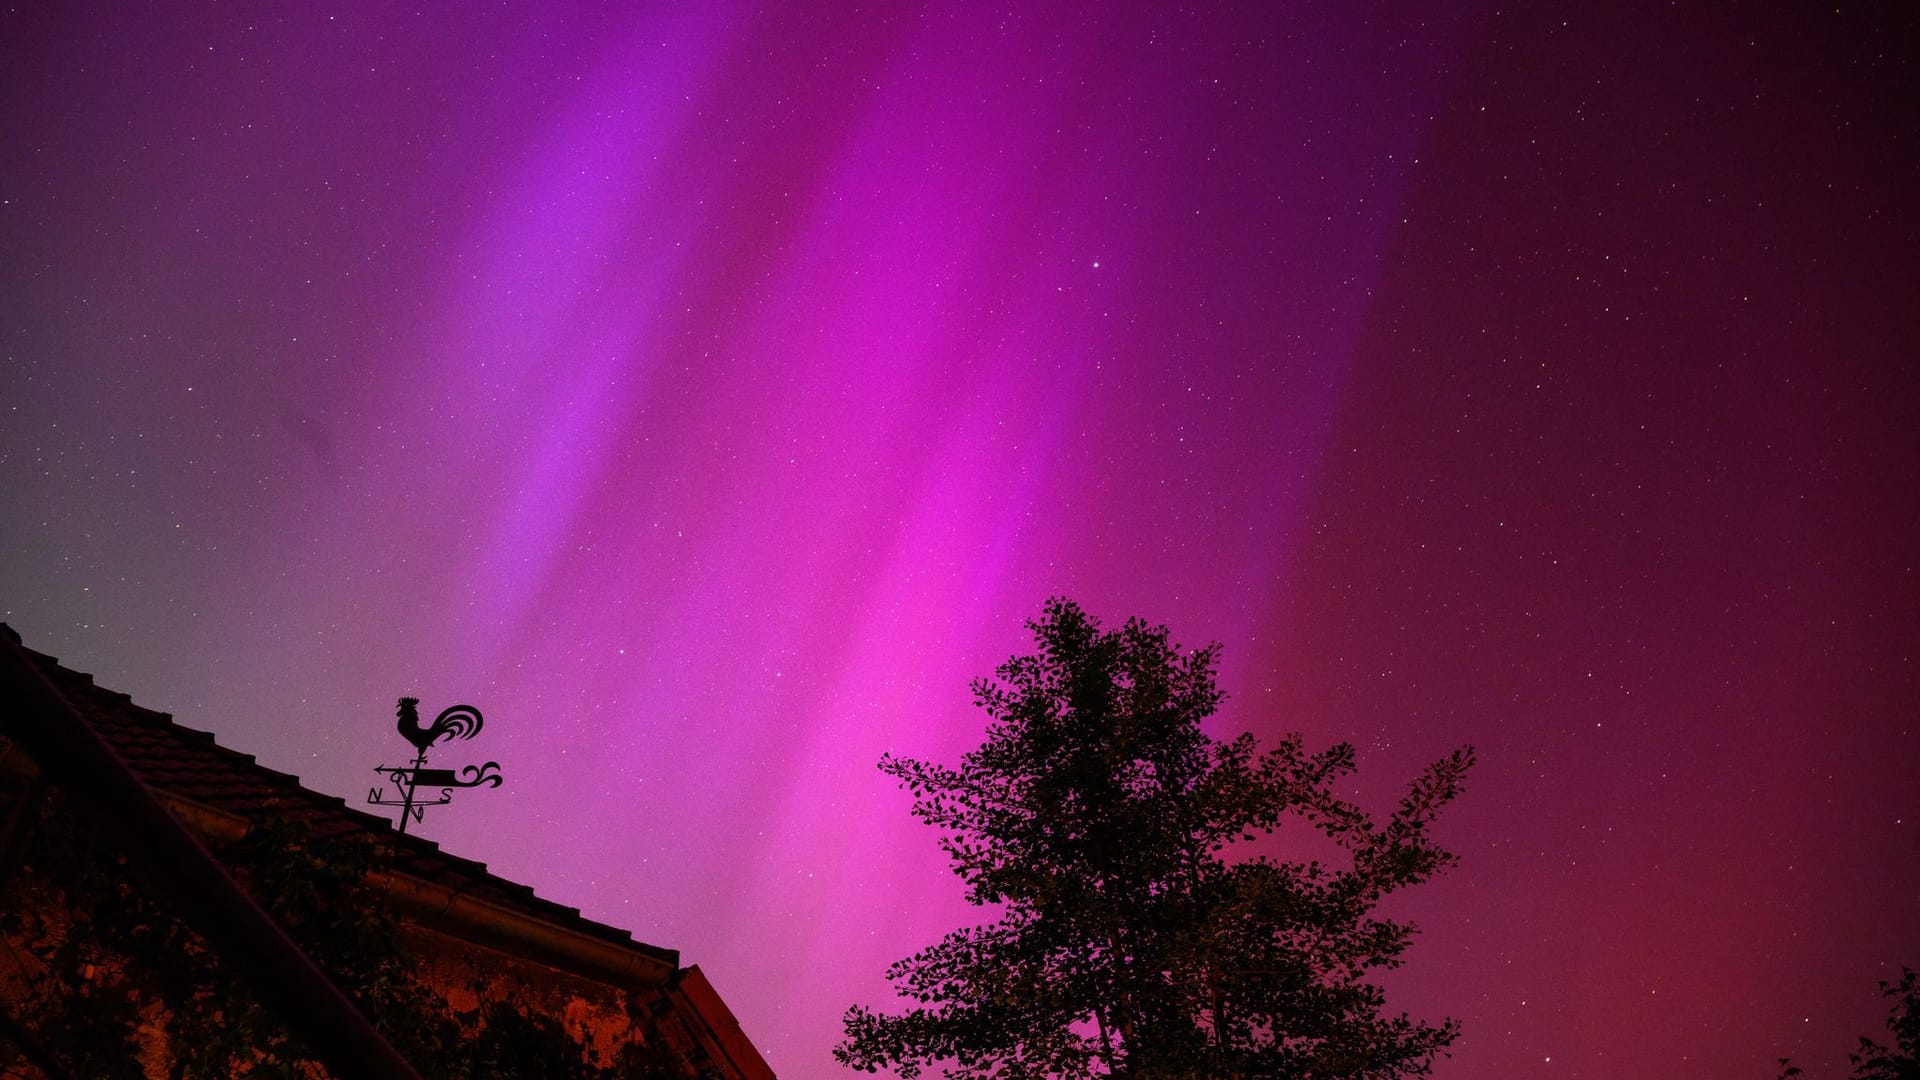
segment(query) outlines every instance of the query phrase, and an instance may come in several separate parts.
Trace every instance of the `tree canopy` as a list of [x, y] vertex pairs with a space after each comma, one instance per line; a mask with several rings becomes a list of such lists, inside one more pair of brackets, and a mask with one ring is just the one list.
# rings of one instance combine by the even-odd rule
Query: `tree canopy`
[[[1209, 1077], [1382, 1078], [1423, 1075], [1460, 1029], [1452, 1019], [1435, 1025], [1389, 1013], [1369, 973], [1399, 965], [1416, 927], [1375, 914], [1382, 897], [1432, 876], [1455, 861], [1429, 834], [1438, 811], [1459, 793], [1473, 750], [1463, 746], [1425, 769], [1384, 823], [1334, 792], [1355, 767], [1354, 749], [1345, 742], [1311, 754], [1298, 734], [1261, 753], [1250, 733], [1218, 742], [1200, 728], [1224, 697], [1216, 685], [1217, 646], [1182, 652], [1166, 630], [1135, 619], [1109, 631], [1069, 600], [1053, 599], [1031, 626], [1037, 651], [1011, 659], [972, 689], [989, 718], [985, 741], [955, 768], [889, 755], [879, 765], [913, 795], [912, 813], [935, 828], [971, 903], [997, 910], [995, 921], [959, 930], [890, 968], [887, 975], [911, 1006], [891, 1015], [858, 1005], [848, 1010], [836, 1059], [859, 1070], [893, 1069], [909, 1080], [936, 1063], [957, 1080], [1122, 1077], [1139, 1080]], [[1339, 846], [1330, 861], [1286, 861], [1259, 854], [1236, 857], [1234, 844], [1271, 834], [1286, 820], [1305, 822]]]
[[1887, 1024], [1892, 1040], [1892, 1046], [1882, 1045], [1867, 1037], [1860, 1037], [1858, 1051], [1849, 1053], [1849, 1060], [1854, 1067], [1856, 1080], [1920, 1080], [1920, 975], [1910, 968], [1903, 967], [1899, 983], [1880, 982], [1881, 993], [1893, 1002]]
[[[1901, 979], [1897, 983], [1881, 981], [1879, 987], [1882, 995], [1892, 1001], [1887, 1027], [1892, 1039], [1892, 1046], [1883, 1045], [1866, 1036], [1860, 1036], [1858, 1050], [1847, 1054], [1853, 1069], [1852, 1080], [1920, 1080], [1920, 973], [1903, 966]], [[1784, 1058], [1780, 1060], [1781, 1080], [1802, 1075], [1802, 1070]]]

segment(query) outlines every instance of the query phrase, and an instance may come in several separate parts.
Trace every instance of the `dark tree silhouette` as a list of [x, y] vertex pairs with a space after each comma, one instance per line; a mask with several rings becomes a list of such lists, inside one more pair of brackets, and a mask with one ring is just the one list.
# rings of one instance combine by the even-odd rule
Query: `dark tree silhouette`
[[[1893, 1046], [1884, 1046], [1865, 1036], [1860, 1037], [1858, 1051], [1849, 1053], [1848, 1058], [1854, 1069], [1853, 1080], [1920, 1080], [1920, 974], [1903, 966], [1899, 983], [1880, 981], [1882, 995], [1893, 1000], [1887, 1025], [1893, 1040]], [[1780, 1060], [1782, 1079], [1802, 1075], [1802, 1071], [1785, 1058]]]
[[[972, 903], [998, 909], [997, 921], [959, 931], [891, 967], [888, 976], [913, 1006], [895, 1015], [856, 1005], [844, 1017], [846, 1038], [833, 1052], [841, 1063], [871, 1072], [889, 1066], [909, 1080], [937, 1062], [953, 1078], [1384, 1078], [1422, 1075], [1459, 1031], [1452, 1019], [1436, 1026], [1386, 1013], [1382, 993], [1367, 976], [1398, 963], [1416, 928], [1374, 913], [1384, 895], [1426, 879], [1456, 860], [1428, 835], [1439, 808], [1458, 794], [1473, 751], [1463, 747], [1427, 768], [1384, 824], [1333, 792], [1354, 767], [1354, 749], [1343, 743], [1310, 755], [1297, 734], [1262, 754], [1250, 734], [1220, 743], [1199, 728], [1223, 698], [1214, 681], [1218, 646], [1182, 653], [1164, 629], [1135, 620], [1109, 632], [1070, 601], [1054, 599], [1032, 627], [1038, 651], [1011, 659], [973, 691], [990, 718], [985, 742], [954, 768], [888, 755], [879, 766], [914, 794], [913, 814], [936, 828]], [[1230, 856], [1233, 843], [1271, 833], [1288, 817], [1311, 825], [1345, 852], [1331, 864]]]

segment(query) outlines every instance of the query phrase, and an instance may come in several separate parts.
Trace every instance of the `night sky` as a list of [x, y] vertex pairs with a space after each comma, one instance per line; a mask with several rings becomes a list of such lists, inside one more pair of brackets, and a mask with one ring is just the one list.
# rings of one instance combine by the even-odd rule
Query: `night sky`
[[979, 915], [876, 761], [885, 750], [953, 762], [983, 734], [966, 685], [1018, 650], [1048, 595], [1226, 646], [1216, 730], [1357, 745], [1356, 795], [1384, 813], [1420, 765], [1470, 741], [1481, 761], [1440, 830], [1463, 864], [1394, 905], [1424, 932], [1388, 985], [1396, 1007], [1466, 1025], [1439, 1078], [1771, 1077], [1787, 1053], [1822, 1080], [1886, 1014], [1874, 982], [1920, 962], [1920, 486], [1916, 78], [1907, 5], [1524, 5], [1204, 5], [1200, 13], [1113, 5], [746, 5], [707, 1], [620, 12], [478, 5], [30, 5], [0, 14], [1, 612], [31, 646], [352, 803], [408, 750], [391, 723], [400, 694], [483, 708], [487, 727], [434, 764], [500, 760], [507, 783], [428, 814], [422, 834], [702, 966], [785, 1080], [826, 1080], [843, 1009], [887, 1000], [883, 967]]

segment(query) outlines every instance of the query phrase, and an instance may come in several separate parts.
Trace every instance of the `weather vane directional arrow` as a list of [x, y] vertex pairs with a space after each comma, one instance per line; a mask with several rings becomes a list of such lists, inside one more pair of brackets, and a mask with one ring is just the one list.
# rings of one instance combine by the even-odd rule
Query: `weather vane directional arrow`
[[[426, 768], [427, 752], [436, 742], [473, 738], [484, 724], [481, 712], [470, 705], [453, 705], [442, 711], [431, 725], [422, 727], [417, 709], [418, 698], [403, 697], [398, 700], [398, 730], [418, 751], [411, 765], [392, 767], [381, 765], [374, 768], [394, 786], [398, 798], [388, 798], [384, 787], [371, 788], [367, 801], [371, 805], [402, 807], [398, 830], [404, 834], [410, 821], [422, 821], [426, 807], [450, 804], [454, 788], [502, 785], [499, 763], [491, 761], [479, 766], [465, 766], [459, 770]], [[437, 796], [418, 794], [418, 788], [439, 789]]]

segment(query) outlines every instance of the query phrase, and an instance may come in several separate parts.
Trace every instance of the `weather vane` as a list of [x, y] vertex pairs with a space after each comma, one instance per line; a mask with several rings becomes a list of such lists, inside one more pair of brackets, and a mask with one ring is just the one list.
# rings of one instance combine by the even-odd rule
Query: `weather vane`
[[[466, 766], [458, 770], [425, 768], [428, 750], [436, 742], [454, 739], [471, 739], [480, 729], [484, 720], [478, 709], [468, 705], [453, 705], [442, 711], [430, 726], [422, 727], [417, 710], [418, 698], [403, 697], [398, 700], [398, 731], [417, 749], [412, 765], [393, 767], [381, 765], [374, 769], [394, 785], [398, 798], [387, 798], [384, 786], [371, 789], [367, 801], [371, 805], [402, 807], [398, 829], [404, 834], [409, 821], [422, 821], [426, 807], [451, 803], [453, 789], [485, 785], [497, 787], [504, 783], [497, 762], [489, 761], [480, 766]], [[419, 787], [440, 789], [437, 797], [424, 797], [416, 793]]]

